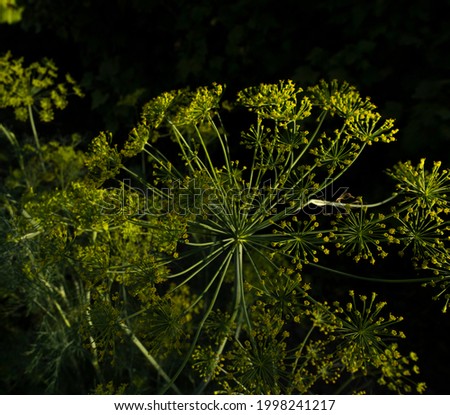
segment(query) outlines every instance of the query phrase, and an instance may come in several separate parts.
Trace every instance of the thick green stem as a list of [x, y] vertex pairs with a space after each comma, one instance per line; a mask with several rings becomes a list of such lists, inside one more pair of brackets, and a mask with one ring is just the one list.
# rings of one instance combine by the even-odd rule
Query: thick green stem
[[[243, 288], [243, 248], [242, 243], [238, 241], [234, 251], [235, 267], [235, 282], [234, 289], [233, 312], [227, 324], [231, 327], [243, 311], [243, 307], [244, 301], [243, 297], [244, 293]], [[225, 336], [219, 346], [216, 352], [216, 356], [208, 376], [199, 386], [196, 391], [197, 394], [201, 394], [212, 379], [215, 371], [220, 361], [221, 356], [228, 340], [228, 336]], [[250, 323], [245, 310], [246, 319], [249, 325]], [[239, 335], [236, 332], [236, 337]]]
[[200, 322], [193, 340], [185, 357], [174, 376], [170, 380], [160, 393], [164, 394], [169, 389], [180, 375], [191, 357], [197, 344], [197, 343], [206, 321], [210, 315], [216, 303], [218, 296], [221, 291], [224, 280], [231, 261], [233, 252], [229, 252], [216, 273], [213, 277], [214, 281], [221, 273], [220, 280], [218, 283], [212, 299]]
[[[92, 364], [99, 380], [99, 381], [103, 383], [104, 379], [100, 368], [98, 356], [97, 344], [92, 334], [89, 334], [90, 345], [92, 349]], [[94, 328], [91, 316], [90, 309], [90, 291], [86, 291], [86, 301], [87, 305], [86, 310], [86, 319], [91, 330]]]
[[34, 120], [33, 111], [31, 105], [28, 105], [28, 113], [30, 121], [32, 131], [34, 139], [37, 152], [44, 172], [46, 171], [44, 160], [42, 156], [42, 153], [39, 139]]
[[163, 369], [149, 352], [142, 343], [125, 323], [121, 321], [120, 326], [124, 331], [130, 338], [133, 343], [140, 351], [146, 359], [156, 370], [161, 377], [167, 382], [169, 382], [169, 387], [173, 389], [177, 394], [181, 394], [181, 392], [171, 379]]
[[302, 354], [304, 347], [305, 349], [306, 344], [310, 337], [315, 327], [313, 324], [304, 338], [303, 341], [296, 352], [296, 358], [293, 365], [292, 366], [292, 375], [294, 375], [294, 374], [297, 369], [298, 362]]

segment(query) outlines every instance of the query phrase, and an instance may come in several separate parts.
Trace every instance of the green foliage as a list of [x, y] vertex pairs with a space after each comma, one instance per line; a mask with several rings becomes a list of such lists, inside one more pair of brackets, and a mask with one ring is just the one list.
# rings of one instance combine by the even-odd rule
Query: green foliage
[[[141, 118], [120, 148], [110, 133], [100, 132], [86, 152], [76, 148], [76, 135], [67, 146], [52, 140], [40, 145], [36, 131], [34, 145], [18, 141], [11, 128], [1, 124], [1, 131], [17, 155], [18, 167], [9, 172], [2, 191], [1, 295], [8, 307], [19, 312], [23, 307], [33, 319], [33, 341], [27, 355], [27, 374], [38, 389], [53, 393], [242, 393], [251, 394], [423, 392], [426, 385], [415, 377], [419, 372], [416, 353], [402, 350], [401, 317], [395, 317], [375, 295], [350, 294], [351, 299], [323, 298], [317, 290], [326, 271], [343, 277], [365, 279], [351, 272], [354, 262], [376, 263], [396, 251], [413, 259], [417, 269], [425, 274], [402, 282], [424, 282], [442, 287], [437, 296], [448, 303], [448, 172], [436, 164], [431, 172], [426, 172], [423, 164], [400, 163], [389, 173], [398, 183], [394, 193], [381, 202], [367, 203], [363, 198], [332, 190], [366, 148], [377, 143], [384, 145], [394, 140], [393, 120], [383, 120], [375, 105], [347, 83], [324, 82], [303, 90], [291, 80], [241, 90], [231, 108], [248, 109], [252, 122], [238, 137], [229, 136], [221, 116], [232, 117], [223, 106], [224, 87], [219, 85], [166, 92], [144, 105]], [[11, 60], [9, 54], [3, 61], [10, 74], [5, 85], [19, 85], [24, 78], [22, 60]], [[33, 103], [42, 102], [27, 90], [28, 119], [34, 130]], [[0, 90], [3, 107], [11, 106], [12, 86]], [[47, 84], [39, 92], [54, 86], [56, 67], [32, 66], [52, 73]], [[232, 155], [240, 140], [239, 160]], [[74, 390], [63, 385], [68, 377]]]

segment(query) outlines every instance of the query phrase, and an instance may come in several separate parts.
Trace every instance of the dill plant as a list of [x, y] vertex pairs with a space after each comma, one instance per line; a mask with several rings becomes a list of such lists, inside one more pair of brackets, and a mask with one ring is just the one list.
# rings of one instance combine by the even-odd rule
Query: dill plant
[[[245, 89], [239, 93], [236, 103], [254, 113], [255, 121], [241, 136], [241, 142], [249, 154], [244, 161], [233, 158], [229, 138], [220, 114], [223, 87], [219, 85], [165, 93], [144, 105], [141, 121], [131, 132], [120, 153], [123, 160], [140, 155], [151, 165], [148, 175], [131, 169], [122, 161], [122, 168], [135, 182], [130, 191], [138, 190], [153, 201], [149, 209], [129, 214], [129, 220], [146, 228], [150, 217], [162, 217], [174, 211], [185, 219], [186, 229], [173, 256], [159, 261], [168, 271], [166, 279], [176, 285], [168, 291], [171, 295], [187, 285], [197, 294], [186, 310], [199, 309], [194, 331], [190, 334], [186, 353], [162, 391], [168, 391], [191, 366], [203, 380], [193, 389], [197, 393], [208, 391], [231, 393], [306, 393], [339, 380], [347, 386], [372, 376], [398, 393], [413, 390], [405, 371], [393, 370], [389, 375], [402, 381], [384, 381], [383, 361], [394, 368], [402, 358], [404, 366], [411, 363], [408, 358], [389, 352], [393, 339], [404, 335], [389, 327], [400, 319], [392, 316], [378, 317], [385, 303], [366, 305], [366, 297], [362, 296], [363, 312], [350, 304], [347, 308], [355, 317], [345, 314], [337, 301], [331, 306], [312, 297], [310, 293], [312, 282], [303, 280], [302, 274], [305, 267], [322, 267], [319, 259], [333, 250], [346, 253], [358, 261], [386, 257], [384, 245], [399, 242], [390, 221], [395, 215], [369, 212], [397, 198], [397, 192], [378, 203], [365, 204], [361, 197], [351, 201], [324, 200], [322, 196], [351, 166], [365, 148], [377, 142], [388, 143], [394, 140], [393, 120], [382, 120], [371, 102], [346, 83], [324, 82], [305, 91], [291, 81]], [[158, 145], [164, 139], [176, 149], [175, 157], [164, 154]], [[323, 215], [333, 208], [341, 210], [332, 221]], [[360, 333], [359, 320], [362, 313], [365, 324], [363, 332], [353, 337], [347, 332]], [[291, 333], [301, 333], [303, 340], [299, 341]]]
[[[386, 302], [350, 290], [350, 300], [318, 299], [314, 292], [317, 277], [324, 269], [349, 278], [363, 278], [347, 271], [351, 264], [343, 261], [330, 269], [326, 258], [331, 253], [374, 264], [398, 245], [400, 254], [412, 256], [418, 268], [431, 275], [402, 281], [424, 282], [442, 287], [438, 295], [448, 302], [447, 205], [448, 172], [436, 164], [431, 172], [424, 171], [424, 160], [417, 167], [401, 162], [389, 174], [398, 182], [397, 189], [380, 202], [366, 203], [363, 198], [331, 193], [332, 199], [326, 197], [333, 185], [344, 176], [364, 149], [378, 142], [383, 145], [394, 140], [394, 121], [382, 119], [374, 104], [345, 82], [323, 82], [304, 91], [290, 80], [243, 89], [233, 104], [223, 101], [223, 85], [166, 92], [144, 105], [141, 118], [120, 149], [105, 131], [93, 139], [88, 152], [77, 149], [75, 143], [40, 142], [32, 113], [44, 110], [34, 90], [26, 101], [12, 100], [15, 85], [34, 85], [33, 71], [12, 71], [23, 64], [7, 55], [1, 63], [12, 75], [0, 82], [2, 107], [13, 107], [17, 118], [31, 122], [33, 142], [19, 142], [9, 126], [0, 125], [3, 134], [17, 153], [18, 167], [6, 178], [2, 196], [2, 296], [11, 307], [26, 306], [27, 312], [35, 316], [37, 331], [30, 351], [29, 372], [51, 392], [62, 392], [66, 380], [77, 378], [78, 392], [117, 393], [275, 393], [370, 392], [385, 388], [395, 393], [424, 392], [425, 384], [414, 379], [419, 370], [415, 352], [403, 354], [397, 342], [405, 336], [396, 326], [402, 319], [386, 311]], [[239, 137], [229, 136], [222, 120], [224, 110], [246, 108], [254, 121]], [[50, 81], [37, 92], [58, 109], [57, 95], [68, 91], [55, 82], [57, 70], [51, 65]], [[242, 145], [239, 159], [234, 156], [238, 139]]]

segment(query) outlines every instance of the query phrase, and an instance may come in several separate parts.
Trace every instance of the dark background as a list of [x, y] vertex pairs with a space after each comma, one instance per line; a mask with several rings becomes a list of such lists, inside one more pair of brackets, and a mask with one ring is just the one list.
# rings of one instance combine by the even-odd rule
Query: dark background
[[[65, 112], [58, 115], [47, 134], [63, 136], [73, 132], [80, 132], [87, 142], [101, 130], [112, 130], [119, 142], [139, 117], [140, 106], [147, 100], [165, 90], [209, 84], [214, 81], [226, 84], [229, 99], [242, 87], [289, 78], [306, 87], [322, 78], [346, 80], [372, 99], [384, 116], [396, 118], [399, 131], [397, 143], [371, 149], [356, 165], [350, 184], [356, 193], [368, 195], [368, 199], [392, 192], [385, 186], [394, 186], [382, 172], [398, 161], [411, 159], [414, 164], [423, 157], [450, 165], [450, 102], [450, 27], [448, 23], [449, 1], [409, 0], [375, 0], [367, 1], [333, 0], [326, 1], [184, 0], [22, 0], [25, 9], [22, 21], [15, 25], [0, 25], [0, 54], [11, 51], [14, 57], [24, 56], [28, 63], [46, 56], [53, 59], [62, 72], [70, 72], [81, 84], [86, 94], [83, 100], [74, 99]], [[440, 313], [441, 304], [431, 301], [434, 291], [416, 285], [368, 286], [363, 287], [382, 292], [393, 312], [407, 317], [403, 328], [407, 334], [409, 347], [419, 354], [422, 377], [429, 386], [428, 393], [450, 394], [448, 378], [449, 360], [445, 339], [450, 329], [449, 317]], [[410, 272], [409, 265], [392, 259], [380, 271], [383, 275]], [[342, 284], [341, 280], [329, 277], [329, 285]]]

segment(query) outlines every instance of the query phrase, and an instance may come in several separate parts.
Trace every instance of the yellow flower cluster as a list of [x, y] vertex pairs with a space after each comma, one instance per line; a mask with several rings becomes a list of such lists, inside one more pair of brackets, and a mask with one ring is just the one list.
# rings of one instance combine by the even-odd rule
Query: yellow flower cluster
[[21, 20], [24, 7], [20, 7], [16, 4], [16, 0], [0, 0], [0, 24], [2, 23], [13, 24], [18, 22]]
[[442, 169], [442, 163], [438, 161], [434, 162], [431, 171], [425, 168], [425, 161], [424, 157], [415, 167], [410, 161], [399, 163], [392, 170], [388, 170], [389, 175], [398, 182], [397, 187], [398, 191], [404, 191], [409, 197], [409, 201], [414, 202], [412, 207], [416, 208], [421, 207], [429, 209], [433, 209], [437, 214], [441, 211], [450, 212], [448, 195], [450, 192], [450, 171], [446, 169]]
[[177, 126], [190, 125], [207, 121], [213, 116], [215, 111], [219, 108], [219, 103], [224, 91], [224, 87], [221, 85], [213, 83], [211, 87], [199, 87], [193, 92], [185, 92], [182, 98], [187, 101], [184, 105], [180, 106], [175, 116], [171, 121]]
[[369, 98], [362, 99], [355, 87], [350, 85], [346, 82], [339, 83], [337, 80], [333, 80], [329, 83], [323, 80], [322, 80], [316, 85], [307, 89], [312, 94], [313, 100], [313, 104], [317, 105], [332, 115], [336, 114], [343, 118], [347, 118], [361, 112], [368, 112], [373, 111], [376, 107], [370, 100]]
[[385, 119], [382, 125], [377, 125], [382, 117], [379, 113], [373, 112], [360, 112], [355, 115], [348, 118], [346, 122], [349, 128], [346, 134], [357, 137], [363, 142], [370, 144], [380, 141], [388, 143], [395, 141], [395, 135], [398, 131], [398, 129], [393, 129], [394, 123], [394, 119]]
[[90, 147], [90, 151], [86, 161], [86, 165], [92, 177], [97, 177], [101, 184], [106, 180], [115, 176], [119, 171], [121, 164], [121, 157], [115, 146], [111, 146], [112, 136], [110, 133], [101, 132], [98, 136], [93, 139]]
[[142, 123], [152, 129], [158, 128], [162, 123], [166, 115], [167, 111], [172, 104], [175, 99], [179, 94], [176, 90], [171, 92], [166, 92], [155, 98], [149, 101], [143, 108], [142, 119]]
[[257, 87], [253, 87], [247, 88], [239, 92], [237, 102], [255, 112], [259, 117], [271, 119], [284, 123], [301, 120], [311, 115], [312, 104], [309, 98], [305, 96], [299, 101], [298, 95], [303, 92], [302, 88], [297, 87], [293, 81], [289, 80], [285, 82], [281, 81], [277, 84], [262, 84]]
[[203, 123], [208, 124], [219, 107], [219, 103], [222, 96], [224, 87], [222, 85], [214, 84], [210, 87], [199, 87], [195, 91], [181, 90], [166, 92], [148, 102], [144, 105], [140, 123], [130, 133], [121, 153], [126, 157], [132, 157], [141, 152], [149, 140], [155, 142], [160, 135], [159, 127], [169, 127], [169, 131], [181, 129], [188, 129], [195, 126], [201, 130], [203, 135], [208, 132], [201, 128]]
[[42, 62], [35, 62], [26, 67], [23, 58], [13, 59], [10, 51], [0, 58], [0, 108], [13, 108], [17, 119], [21, 121], [27, 121], [30, 116], [32, 109], [38, 112], [41, 122], [51, 122], [54, 118], [54, 109], [63, 110], [68, 104], [67, 98], [71, 93], [82, 98], [83, 94], [71, 76], [67, 74], [64, 81], [58, 83], [58, 69], [52, 61], [48, 59], [43, 59]]
[[376, 110], [376, 106], [372, 103], [368, 97], [362, 98], [356, 88], [345, 82], [339, 83], [335, 79], [329, 83], [322, 80], [318, 85], [309, 88], [313, 98], [313, 103], [317, 105], [332, 115], [337, 115], [345, 120], [346, 128], [345, 133], [349, 138], [355, 137], [368, 144], [380, 141], [388, 143], [395, 140], [394, 136], [399, 130], [393, 129], [394, 119], [389, 119], [385, 120], [382, 125], [377, 125], [382, 117]]

